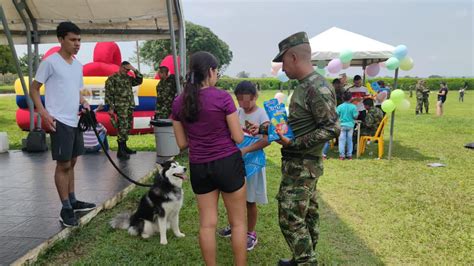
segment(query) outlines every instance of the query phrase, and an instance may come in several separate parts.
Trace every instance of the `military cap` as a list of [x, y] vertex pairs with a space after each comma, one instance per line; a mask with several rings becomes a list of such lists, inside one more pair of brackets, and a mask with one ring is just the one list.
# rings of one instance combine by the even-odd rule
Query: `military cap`
[[306, 32], [299, 32], [290, 36], [283, 40], [279, 43], [279, 52], [277, 56], [273, 59], [273, 62], [282, 62], [282, 58], [286, 51], [292, 47], [305, 43], [309, 44], [309, 40], [307, 35]]

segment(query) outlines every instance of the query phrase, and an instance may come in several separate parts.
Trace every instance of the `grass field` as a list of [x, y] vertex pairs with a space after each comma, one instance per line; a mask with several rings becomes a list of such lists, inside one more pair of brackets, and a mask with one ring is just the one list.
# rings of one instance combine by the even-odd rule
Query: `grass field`
[[[445, 117], [435, 117], [435, 96], [431, 96], [431, 114], [414, 116], [415, 98], [409, 98], [412, 105], [409, 111], [396, 112], [392, 160], [376, 160], [376, 147], [372, 144], [360, 160], [338, 161], [336, 149], [331, 151], [325, 165], [325, 173], [318, 184], [321, 224], [321, 237], [317, 249], [320, 261], [324, 264], [368, 265], [381, 264], [422, 264], [474, 265], [473, 247], [474, 189], [473, 151], [462, 147], [465, 143], [474, 142], [474, 94], [466, 94], [465, 103], [458, 103], [456, 92], [451, 92], [445, 105]], [[169, 245], [160, 246], [158, 236], [145, 240], [130, 236], [124, 231], [113, 231], [106, 223], [117, 213], [135, 208], [137, 201], [145, 190], [137, 188], [121, 203], [113, 209], [100, 214], [87, 225], [66, 240], [60, 242], [39, 258], [38, 264], [128, 264], [203, 265], [198, 244], [198, 217], [196, 204], [188, 181], [185, 185], [185, 202], [181, 214], [181, 230], [187, 237], [178, 240], [169, 232]], [[254, 251], [249, 252], [249, 265], [274, 265], [279, 257], [288, 257], [290, 254], [278, 226], [276, 196], [280, 177], [280, 162], [279, 145], [273, 144], [266, 150], [269, 205], [260, 206], [257, 228], [259, 243]], [[7, 131], [10, 139], [11, 148], [20, 148], [20, 139], [26, 136], [15, 124], [16, 105], [13, 97], [1, 97], [0, 102], [0, 131]], [[218, 239], [218, 265], [232, 265], [232, 256], [229, 239]], [[130, 146], [141, 150], [154, 151], [154, 135], [131, 136]], [[258, 102], [272, 97], [276, 91], [264, 91]], [[431, 168], [426, 165], [433, 162], [445, 163], [447, 167]], [[224, 212], [220, 211], [219, 227], [226, 225]], [[388, 128], [385, 132], [385, 153], [388, 151]], [[116, 145], [113, 136], [110, 143]], [[186, 158], [179, 159], [186, 164]]]
[[14, 89], [13, 85], [1, 85], [0, 88], [0, 94], [9, 93], [14, 93]]

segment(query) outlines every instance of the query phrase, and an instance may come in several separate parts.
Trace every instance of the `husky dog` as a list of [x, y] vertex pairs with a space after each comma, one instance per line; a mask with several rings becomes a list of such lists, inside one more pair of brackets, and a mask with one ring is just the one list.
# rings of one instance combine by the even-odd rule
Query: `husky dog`
[[139, 235], [143, 238], [149, 238], [156, 232], [160, 231], [160, 244], [165, 245], [168, 243], [166, 233], [169, 226], [170, 226], [176, 237], [184, 237], [184, 234], [180, 232], [179, 225], [179, 212], [182, 206], [183, 198], [182, 182], [186, 177], [186, 168], [180, 165], [175, 161], [167, 161], [161, 165], [160, 172], [156, 174], [153, 186], [141, 199], [138, 207], [134, 214], [126, 213], [120, 214], [110, 221], [111, 228], [127, 229], [130, 235]]

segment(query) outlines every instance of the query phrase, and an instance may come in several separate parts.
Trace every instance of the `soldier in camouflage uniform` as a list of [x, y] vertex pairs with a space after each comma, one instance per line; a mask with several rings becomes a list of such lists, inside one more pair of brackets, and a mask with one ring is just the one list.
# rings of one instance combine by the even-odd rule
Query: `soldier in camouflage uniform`
[[383, 118], [384, 115], [381, 109], [377, 108], [374, 107], [373, 100], [369, 98], [365, 99], [364, 99], [363, 103], [366, 110], [367, 110], [367, 114], [364, 121], [362, 122], [361, 127], [361, 135], [368, 136], [372, 136], [375, 134], [378, 127]]
[[[283, 69], [290, 79], [296, 79], [300, 82], [295, 89], [290, 102], [288, 122], [294, 133], [295, 139], [291, 140], [281, 135], [279, 143], [283, 146], [281, 150], [282, 156], [282, 177], [277, 197], [279, 216], [279, 224], [282, 232], [293, 255], [291, 260], [280, 259], [279, 265], [317, 265], [317, 260], [315, 250], [319, 235], [319, 219], [316, 186], [318, 179], [323, 173], [322, 150], [325, 143], [338, 136], [340, 129], [336, 109], [336, 99], [334, 90], [323, 77], [315, 72], [311, 63], [311, 50], [306, 32], [299, 32], [287, 38], [279, 43], [280, 52], [272, 62], [283, 62]], [[259, 131], [264, 134], [266, 129], [262, 126]]]
[[[119, 71], [108, 78], [105, 84], [105, 102], [109, 107], [109, 113], [114, 120], [114, 114], [117, 113], [117, 124], [118, 136], [117, 140], [118, 144], [118, 148], [117, 157], [120, 159], [128, 159], [130, 158], [129, 154], [133, 154], [137, 152], [128, 148], [126, 143], [128, 139], [129, 130], [131, 129], [133, 118], [132, 114], [135, 107], [134, 97], [132, 87], [140, 85], [143, 81], [143, 75], [128, 62], [124, 60], [121, 64]], [[133, 77], [128, 75], [128, 71], [133, 71], [136, 77]]]
[[157, 96], [156, 100], [155, 119], [167, 119], [170, 117], [172, 104], [175, 97], [176, 97], [177, 91], [175, 77], [173, 74], [168, 76], [169, 69], [165, 65], [159, 68], [158, 74], [160, 77], [160, 81], [157, 86], [156, 89]]
[[428, 87], [425, 84], [425, 80], [420, 80], [417, 82], [416, 89], [417, 104], [416, 107], [416, 114], [422, 114], [423, 112], [423, 105], [424, 105], [426, 113], [428, 114], [429, 102], [429, 95], [430, 91]]

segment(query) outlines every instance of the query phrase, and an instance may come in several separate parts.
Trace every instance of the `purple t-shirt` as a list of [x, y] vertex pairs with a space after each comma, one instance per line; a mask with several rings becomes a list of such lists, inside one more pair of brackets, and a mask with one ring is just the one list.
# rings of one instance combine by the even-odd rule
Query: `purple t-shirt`
[[180, 121], [187, 133], [189, 149], [189, 157], [190, 163], [205, 163], [224, 158], [229, 156], [239, 151], [235, 143], [231, 138], [231, 134], [226, 121], [226, 116], [236, 112], [236, 108], [233, 100], [230, 94], [223, 90], [213, 87], [210, 87], [199, 90], [199, 98], [201, 104], [197, 122], [191, 123], [187, 123], [184, 118], [180, 116], [180, 112], [183, 105], [183, 93], [176, 97], [172, 106], [172, 119], [176, 121]]

